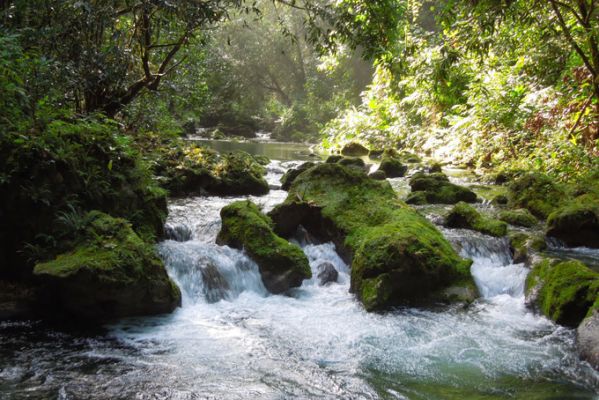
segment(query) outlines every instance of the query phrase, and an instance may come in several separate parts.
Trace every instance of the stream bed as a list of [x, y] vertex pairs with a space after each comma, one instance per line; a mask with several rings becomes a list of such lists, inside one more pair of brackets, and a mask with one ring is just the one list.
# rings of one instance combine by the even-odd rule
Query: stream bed
[[[122, 320], [99, 331], [76, 331], [53, 328], [37, 322], [0, 323], [0, 399], [598, 399], [599, 373], [577, 358], [574, 331], [559, 326], [525, 308], [523, 286], [528, 270], [522, 265], [513, 265], [507, 241], [463, 230], [442, 230], [463, 256], [475, 260], [471, 271], [483, 297], [468, 307], [440, 307], [436, 309], [400, 309], [383, 314], [367, 313], [349, 292], [349, 270], [330, 243], [300, 243], [313, 269], [326, 260], [339, 271], [339, 282], [320, 287], [314, 277], [286, 296], [269, 295], [263, 286], [256, 265], [240, 251], [213, 244], [220, 227], [220, 208], [243, 197], [196, 197], [170, 201], [168, 225], [174, 239], [162, 242], [157, 246], [171, 276], [182, 289], [183, 306], [168, 316]], [[250, 198], [267, 210], [286, 199], [286, 192], [274, 189], [267, 196]], [[273, 161], [268, 167], [267, 179], [273, 187], [292, 162]]]

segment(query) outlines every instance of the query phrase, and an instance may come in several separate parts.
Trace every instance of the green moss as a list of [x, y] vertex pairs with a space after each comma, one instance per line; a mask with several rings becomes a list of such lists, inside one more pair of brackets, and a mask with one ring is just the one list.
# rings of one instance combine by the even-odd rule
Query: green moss
[[365, 166], [365, 164], [364, 160], [360, 158], [344, 157], [338, 161], [338, 163], [347, 167], [355, 167], [364, 170]]
[[499, 237], [507, 235], [507, 223], [483, 216], [473, 207], [463, 202], [458, 202], [445, 218], [445, 226], [452, 228], [460, 228], [474, 230], [483, 233]]
[[536, 295], [535, 304], [544, 315], [556, 322], [563, 325], [575, 327], [588, 315], [597, 304], [599, 293], [599, 273], [595, 272], [579, 261], [567, 261], [557, 262], [545, 259], [534, 266], [526, 281], [526, 290], [529, 295]]
[[386, 176], [390, 178], [403, 177], [407, 171], [407, 167], [397, 158], [390, 157], [388, 156], [384, 156], [379, 166], [379, 170], [385, 172]]
[[558, 238], [570, 246], [583, 246], [599, 248], [599, 198], [593, 195], [585, 194], [566, 204], [549, 215], [547, 222], [547, 227], [546, 232], [547, 236]]
[[283, 190], [288, 190], [293, 182], [301, 173], [310, 168], [316, 165], [315, 163], [311, 162], [307, 162], [294, 169], [290, 169], [281, 177], [280, 181], [282, 185], [281, 188]]
[[86, 216], [87, 226], [82, 236], [74, 248], [50, 261], [37, 264], [34, 269], [34, 275], [52, 289], [53, 296], [57, 298], [59, 310], [84, 318], [112, 318], [133, 315], [169, 312], [180, 303], [180, 292], [167, 275], [161, 260], [156, 255], [153, 247], [145, 242], [132, 230], [130, 225], [126, 220], [115, 218], [94, 210]]
[[265, 215], [260, 210], [255, 204], [249, 201], [239, 201], [226, 206], [221, 210], [222, 226], [217, 238], [217, 243], [224, 244], [239, 249], [243, 248], [252, 259], [258, 264], [263, 281], [267, 289], [273, 293], [282, 293], [292, 287], [299, 287], [304, 279], [308, 279], [312, 276], [308, 261], [302, 250], [297, 246], [276, 235], [273, 231], [271, 220]]
[[355, 142], [350, 142], [343, 147], [341, 151], [341, 154], [345, 156], [355, 157], [359, 157], [368, 155], [369, 154], [369, 150], [364, 146], [359, 143]]
[[388, 177], [387, 176], [384, 171], [378, 170], [371, 173], [368, 175], [371, 179], [380, 180], [384, 180]]
[[500, 212], [499, 216], [499, 220], [500, 220], [515, 226], [532, 227], [536, 225], [538, 221], [528, 210], [524, 209], [515, 209], [517, 210], [505, 211]]
[[[441, 173], [426, 174], [419, 172], [410, 179], [410, 185], [414, 195], [409, 196], [407, 202], [410, 204], [421, 204], [422, 200], [425, 200], [426, 204], [454, 204], [460, 201], [471, 203], [476, 202], [476, 194], [469, 189], [458, 185], [452, 184], [449, 180], [447, 176]], [[415, 192], [423, 192], [425, 195], [416, 195]]]
[[263, 166], [267, 166], [271, 162], [269, 158], [267, 156], [263, 155], [253, 155], [254, 160], [259, 164]]
[[515, 207], [526, 208], [536, 217], [545, 219], [549, 214], [555, 210], [566, 197], [565, 191], [550, 178], [548, 176], [538, 173], [529, 173], [519, 177], [508, 186], [509, 190], [509, 203], [510, 207]]
[[387, 181], [375, 181], [356, 171], [334, 164], [322, 164], [307, 171], [296, 179], [291, 188], [287, 200], [270, 213], [281, 233], [291, 233], [297, 225], [302, 224], [313, 233], [325, 240], [334, 240], [342, 253], [352, 260], [351, 287], [369, 310], [380, 309], [412, 301], [422, 300], [437, 290], [461, 280], [471, 280], [469, 272], [470, 262], [461, 259], [442, 235], [428, 220], [400, 201]]
[[343, 156], [339, 155], [331, 155], [326, 159], [325, 163], [337, 163], [344, 158]]

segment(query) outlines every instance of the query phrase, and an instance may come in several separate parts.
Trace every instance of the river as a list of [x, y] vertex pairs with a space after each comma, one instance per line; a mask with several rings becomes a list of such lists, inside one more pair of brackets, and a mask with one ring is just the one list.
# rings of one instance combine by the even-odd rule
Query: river
[[[524, 305], [523, 286], [528, 270], [522, 265], [513, 265], [506, 241], [463, 230], [442, 230], [463, 256], [474, 259], [472, 273], [483, 297], [467, 308], [454, 306], [431, 309], [400, 309], [383, 314], [367, 313], [349, 292], [349, 270], [330, 243], [300, 243], [314, 271], [323, 260], [332, 263], [339, 272], [339, 282], [320, 287], [314, 278], [286, 296], [269, 295], [260, 281], [257, 266], [241, 252], [213, 244], [220, 227], [219, 211], [223, 206], [245, 197], [196, 197], [170, 201], [168, 225], [177, 240], [166, 240], [157, 246], [172, 278], [181, 286], [184, 305], [171, 315], [122, 320], [99, 331], [75, 331], [46, 326], [40, 322], [0, 323], [0, 399], [430, 399], [599, 399], [599, 374], [577, 358], [574, 331], [559, 326], [529, 311]], [[284, 171], [298, 162], [274, 161], [268, 167], [268, 182], [275, 187]], [[285, 199], [286, 192], [272, 189], [269, 195], [250, 198], [268, 210]], [[393, 186], [405, 187], [399, 179]]]

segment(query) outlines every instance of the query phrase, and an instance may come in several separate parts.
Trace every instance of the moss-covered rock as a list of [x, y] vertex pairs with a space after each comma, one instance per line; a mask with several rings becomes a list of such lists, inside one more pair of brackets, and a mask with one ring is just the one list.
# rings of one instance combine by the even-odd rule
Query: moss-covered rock
[[371, 179], [380, 180], [385, 180], [387, 177], [386, 172], [379, 170], [373, 172], [368, 175]]
[[383, 149], [371, 149], [368, 154], [369, 158], [374, 159], [380, 159], [384, 151]]
[[270, 187], [264, 178], [266, 171], [262, 163], [267, 161], [263, 159], [257, 160], [254, 156], [242, 151], [220, 154], [211, 149], [195, 145], [191, 145], [175, 150], [170, 159], [163, 161], [163, 165], [157, 172], [165, 177], [164, 185], [173, 196], [180, 196], [207, 193], [221, 195], [262, 195], [268, 193]]
[[526, 291], [528, 303], [533, 305], [546, 316], [559, 324], [572, 327], [577, 327], [585, 317], [590, 316], [598, 303], [599, 293], [599, 273], [595, 272], [579, 261], [572, 260], [568, 261], [558, 261], [545, 259], [534, 266], [526, 281]]
[[301, 173], [310, 168], [316, 165], [315, 163], [311, 162], [307, 162], [302, 164], [296, 168], [290, 169], [281, 177], [280, 181], [282, 185], [281, 188], [283, 190], [288, 190], [293, 182]]
[[344, 158], [343, 156], [339, 155], [329, 155], [325, 161], [325, 163], [337, 163]]
[[369, 150], [364, 146], [359, 143], [355, 142], [350, 142], [343, 147], [341, 151], [341, 154], [345, 156], [354, 157], [360, 157], [365, 156], [369, 154]]
[[429, 173], [442, 173], [442, 166], [440, 163], [436, 162], [433, 162], [428, 168]]
[[469, 272], [470, 261], [461, 259], [439, 231], [425, 218], [399, 200], [388, 182], [369, 179], [366, 175], [337, 164], [321, 164], [302, 173], [291, 186], [287, 200], [270, 213], [278, 233], [284, 236], [292, 235], [300, 224], [321, 240], [334, 241], [341, 255], [351, 264], [351, 289], [369, 310], [383, 309], [393, 306], [429, 300], [454, 299], [444, 290], [451, 286], [472, 287], [473, 282]]
[[499, 194], [492, 198], [491, 202], [492, 204], [497, 206], [498, 205], [502, 206], [507, 205], [509, 201], [507, 196], [502, 194]]
[[411, 177], [410, 182], [412, 193], [408, 196], [407, 203], [412, 204], [454, 204], [461, 201], [469, 203], [474, 203], [477, 199], [476, 193], [467, 188], [451, 183], [446, 175], [439, 173], [427, 174], [420, 172]]
[[365, 171], [366, 165], [363, 159], [359, 158], [348, 157], [344, 157], [338, 161], [338, 164], [348, 167], [351, 167], [359, 169], [357, 170]]
[[532, 234], [532, 235], [522, 232], [511, 232], [508, 237], [514, 263], [523, 263], [530, 265], [534, 259], [534, 256], [546, 249], [546, 244], [543, 236], [539, 234]]
[[407, 171], [407, 166], [403, 165], [399, 158], [389, 156], [385, 155], [382, 159], [378, 170], [385, 172], [386, 176], [389, 178], [403, 177]]
[[493, 219], [482, 215], [473, 207], [463, 202], [458, 202], [445, 218], [444, 225], [451, 228], [458, 228], [474, 230], [479, 232], [498, 237], [505, 236], [507, 233], [507, 223]]
[[517, 209], [513, 210], [503, 211], [499, 213], [499, 220], [500, 220], [515, 226], [528, 227], [532, 227], [536, 225], [539, 221], [526, 209]]
[[528, 209], [536, 217], [544, 219], [557, 208], [566, 196], [564, 190], [555, 183], [552, 179], [545, 175], [538, 173], [527, 173], [515, 179], [512, 183], [508, 185], [509, 193], [508, 198], [509, 200], [508, 205], [513, 208], [519, 207]]
[[181, 296], [178, 288], [169, 278], [162, 262], [155, 253], [153, 246], [144, 242], [132, 229], [127, 221], [93, 210], [86, 216], [87, 224], [81, 238], [72, 250], [62, 254], [50, 261], [37, 264], [34, 269], [34, 275], [44, 288], [44, 296], [47, 307], [54, 307], [49, 311], [89, 320], [102, 320], [128, 316], [165, 313], [170, 312], [180, 304]]
[[256, 205], [249, 201], [239, 201], [224, 207], [221, 211], [222, 227], [217, 238], [217, 243], [239, 249], [244, 249], [250, 258], [255, 261], [259, 268], [263, 283], [269, 291], [276, 294], [285, 292], [291, 288], [301, 286], [304, 279], [308, 279], [312, 276], [308, 261], [302, 250], [297, 246], [278, 236], [273, 232], [272, 223], [268, 217], [262, 213]]
[[583, 246], [595, 248], [599, 248], [599, 199], [589, 195], [583, 195], [572, 201], [550, 214], [547, 221], [547, 227], [546, 232], [547, 236], [556, 238], [564, 242], [569, 246]]

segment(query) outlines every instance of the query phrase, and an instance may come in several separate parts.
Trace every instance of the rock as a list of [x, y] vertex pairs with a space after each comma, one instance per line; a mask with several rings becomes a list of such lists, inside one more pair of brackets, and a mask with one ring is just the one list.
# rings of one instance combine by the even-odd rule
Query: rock
[[217, 238], [218, 245], [226, 245], [238, 249], [244, 249], [252, 260], [258, 265], [264, 286], [272, 293], [277, 294], [285, 292], [291, 288], [301, 286], [304, 279], [308, 279], [312, 276], [308, 261], [302, 250], [297, 246], [278, 236], [273, 232], [270, 219], [260, 211], [256, 205], [249, 201], [239, 201], [224, 207], [221, 211], [222, 227]]
[[374, 159], [382, 158], [381, 157], [383, 153], [385, 151], [381, 149], [371, 149], [368, 154], [369, 158]]
[[360, 157], [365, 156], [369, 154], [369, 150], [364, 146], [359, 143], [355, 142], [350, 142], [343, 147], [341, 151], [341, 154], [345, 156], [354, 157]]
[[599, 200], [593, 198], [588, 195], [584, 195], [551, 213], [548, 218], [547, 223], [546, 236], [559, 239], [567, 245], [572, 247], [583, 246], [594, 248], [599, 248]]
[[191, 229], [187, 226], [182, 224], [172, 225], [174, 224], [166, 224], [164, 228], [165, 234], [165, 238], [169, 240], [175, 240], [173, 241], [183, 242], [191, 240], [192, 233]]
[[509, 201], [508, 203], [511, 208], [526, 208], [536, 217], [544, 219], [558, 207], [560, 203], [565, 197], [564, 191], [547, 176], [539, 173], [529, 173], [521, 176], [508, 185], [509, 193], [508, 197]]
[[363, 171], [366, 169], [366, 165], [364, 161], [360, 158], [357, 158], [345, 157], [338, 161], [338, 164], [340, 164], [347, 167], [353, 167]]
[[412, 192], [406, 201], [410, 204], [454, 204], [461, 201], [469, 203], [474, 203], [477, 199], [476, 194], [466, 187], [456, 185], [450, 182], [447, 176], [441, 173], [425, 174], [418, 171], [410, 180], [410, 184]]
[[227, 298], [230, 288], [228, 283], [222, 275], [214, 265], [210, 263], [204, 266], [199, 266], [204, 284], [204, 292], [206, 300], [210, 303], [214, 303]]
[[338, 278], [338, 272], [332, 264], [326, 262], [319, 265], [317, 268], [318, 273], [317, 277], [319, 281], [320, 286], [324, 286], [328, 284], [337, 282]]
[[337, 163], [344, 158], [343, 156], [339, 155], [331, 155], [326, 159], [325, 163]]
[[440, 163], [436, 162], [434, 163], [433, 163], [429, 166], [428, 171], [430, 173], [442, 173], [442, 166]]
[[599, 370], [599, 304], [596, 304], [592, 313], [590, 313], [577, 328], [577, 343], [581, 358], [589, 362], [595, 369]]
[[310, 168], [316, 165], [315, 163], [311, 162], [307, 162], [302, 164], [296, 168], [290, 169], [281, 177], [280, 181], [282, 185], [281, 188], [283, 190], [288, 190], [293, 182], [301, 173]]
[[447, 289], [453, 286], [475, 288], [469, 269], [470, 261], [461, 259], [440, 232], [425, 218], [399, 200], [388, 182], [370, 179], [364, 174], [338, 164], [321, 164], [300, 175], [291, 186], [286, 201], [274, 209], [270, 214], [275, 224], [275, 231], [282, 236], [291, 236], [300, 224], [322, 241], [333, 241], [339, 253], [351, 266], [351, 289], [362, 302], [367, 310], [378, 310], [400, 305], [431, 301], [453, 301], [458, 290], [448, 294]]
[[445, 218], [444, 223], [445, 226], [451, 228], [458, 228], [474, 230], [489, 235], [499, 237], [507, 235], [507, 223], [483, 216], [473, 207], [463, 202], [458, 202]]
[[499, 220], [500, 220], [515, 226], [528, 227], [532, 227], [536, 225], [539, 221], [526, 209], [515, 209], [517, 210], [505, 211], [500, 212], [499, 216]]
[[531, 235], [521, 232], [515, 232], [508, 235], [510, 248], [512, 253], [513, 263], [525, 263], [528, 267], [533, 263], [539, 252], [546, 249], [546, 244], [543, 235]]
[[384, 155], [380, 164], [379, 170], [385, 172], [386, 176], [389, 178], [403, 177], [407, 171], [407, 166], [403, 165], [398, 158], [387, 156], [389, 155]]
[[508, 204], [508, 200], [507, 196], [501, 194], [496, 196], [491, 200], [491, 203], [494, 205], [504, 205]]
[[263, 166], [265, 166], [269, 165], [271, 161], [270, 160], [267, 156], [263, 155], [254, 155], [252, 156], [257, 163]]
[[148, 315], [172, 312], [181, 302], [180, 291], [169, 278], [162, 262], [156, 254], [152, 245], [144, 242], [132, 229], [127, 221], [96, 211], [91, 211], [86, 218], [88, 222], [85, 232], [71, 251], [62, 254], [52, 261], [37, 264], [34, 269], [34, 274], [43, 288], [43, 297], [51, 314], [61, 315], [65, 314], [80, 319], [98, 321], [137, 315]]
[[422, 162], [421, 158], [415, 154], [406, 151], [402, 151], [400, 154], [400, 158], [406, 162], [409, 163], [418, 163]]
[[213, 194], [224, 195], [263, 195], [269, 193], [269, 186], [264, 177], [266, 171], [262, 165], [258, 164], [252, 156], [247, 153], [240, 151], [224, 154], [212, 171], [217, 180], [206, 185], [206, 189]]
[[371, 173], [368, 175], [371, 179], [380, 180], [385, 180], [387, 177], [386, 173], [384, 171], [378, 170]]
[[589, 316], [591, 312], [599, 306], [599, 273], [592, 270], [578, 260], [561, 261], [545, 259], [535, 264], [526, 281], [526, 292], [527, 302], [547, 317], [559, 324], [571, 327], [577, 327], [585, 317]]

